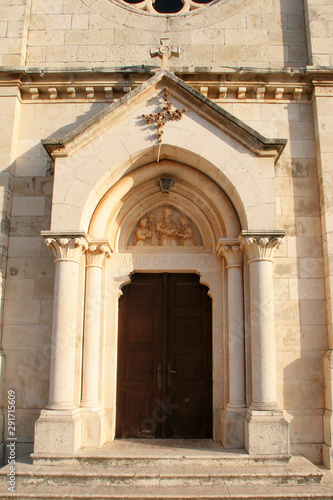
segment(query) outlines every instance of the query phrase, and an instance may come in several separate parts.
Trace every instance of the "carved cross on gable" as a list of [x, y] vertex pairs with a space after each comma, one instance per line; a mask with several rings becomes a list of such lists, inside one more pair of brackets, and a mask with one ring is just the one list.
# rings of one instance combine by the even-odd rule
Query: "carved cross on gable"
[[172, 56], [180, 57], [179, 56], [180, 52], [180, 48], [178, 46], [176, 50], [172, 50], [170, 44], [169, 46], [170, 39], [167, 37], [162, 37], [164, 38], [160, 38], [160, 46], [158, 50], [157, 51], [151, 48], [150, 51], [151, 57], [155, 57], [159, 56], [161, 59], [161, 63], [160, 70], [162, 71], [169, 68], [169, 61]]

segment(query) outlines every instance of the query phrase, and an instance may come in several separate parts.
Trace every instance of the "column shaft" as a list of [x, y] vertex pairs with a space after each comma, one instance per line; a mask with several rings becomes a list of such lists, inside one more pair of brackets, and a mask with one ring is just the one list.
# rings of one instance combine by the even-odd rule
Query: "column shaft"
[[242, 266], [228, 266], [228, 328], [229, 350], [229, 398], [228, 407], [239, 408], [244, 408], [245, 404], [245, 382], [244, 351], [244, 333], [243, 310], [243, 293]]
[[101, 267], [87, 266], [86, 281], [85, 328], [84, 332], [83, 365], [82, 394], [81, 406], [90, 407], [94, 407], [99, 405], [99, 357], [100, 335], [101, 294], [101, 287], [102, 271]]
[[74, 401], [75, 357], [77, 299], [78, 277], [79, 266], [78, 262], [70, 261], [60, 260], [56, 262], [53, 312], [52, 337], [50, 379], [49, 402], [46, 408], [53, 409], [58, 409], [65, 408], [70, 409], [75, 407]]
[[272, 405], [276, 408], [276, 370], [275, 347], [274, 324], [273, 279], [272, 281], [272, 261], [268, 260], [258, 260], [250, 262], [250, 281], [251, 303], [251, 344], [252, 366], [252, 407], [258, 409], [266, 409]]

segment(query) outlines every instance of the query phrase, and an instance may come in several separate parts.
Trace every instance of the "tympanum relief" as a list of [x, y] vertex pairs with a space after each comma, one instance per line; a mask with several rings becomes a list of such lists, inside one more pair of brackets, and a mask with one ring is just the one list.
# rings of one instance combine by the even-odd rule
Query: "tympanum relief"
[[150, 212], [141, 217], [133, 230], [129, 240], [129, 246], [139, 247], [144, 246], [154, 247], [158, 246], [163, 247], [190, 247], [202, 245], [202, 240], [199, 232], [194, 223], [186, 216], [176, 209], [170, 206], [164, 206]]

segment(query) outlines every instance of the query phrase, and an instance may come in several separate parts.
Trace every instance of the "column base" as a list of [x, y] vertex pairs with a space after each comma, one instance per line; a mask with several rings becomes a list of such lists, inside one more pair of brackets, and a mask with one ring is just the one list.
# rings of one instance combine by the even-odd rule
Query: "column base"
[[333, 470], [333, 449], [332, 447], [325, 444], [323, 444], [322, 447], [322, 459], [324, 466], [328, 468], [329, 470]]
[[289, 460], [290, 456], [290, 449], [289, 426], [283, 415], [282, 411], [278, 410], [274, 410], [261, 411], [249, 409], [244, 422], [245, 450], [252, 456], [263, 456], [285, 460]]
[[88, 447], [100, 447], [106, 442], [107, 422], [106, 414], [105, 410], [100, 407], [95, 409], [81, 408], [80, 410], [82, 430], [82, 440], [81, 445]]
[[35, 424], [34, 453], [43, 454], [72, 454], [81, 448], [81, 419], [79, 409], [73, 410], [42, 410], [41, 414]]
[[227, 408], [224, 412], [222, 416], [221, 423], [221, 438], [222, 444], [224, 448], [239, 449], [244, 449], [244, 420], [246, 416], [246, 408]]

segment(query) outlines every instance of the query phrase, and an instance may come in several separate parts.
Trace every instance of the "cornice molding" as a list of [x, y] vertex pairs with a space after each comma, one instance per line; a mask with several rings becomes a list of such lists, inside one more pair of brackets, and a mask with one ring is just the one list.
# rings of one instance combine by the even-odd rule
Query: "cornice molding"
[[287, 143], [287, 139], [277, 139], [266, 138], [204, 95], [185, 82], [168, 71], [163, 71], [151, 78], [140, 86], [130, 92], [118, 101], [112, 104], [60, 139], [46, 139], [41, 142], [52, 158], [69, 156], [77, 151], [132, 113], [145, 102], [164, 93], [166, 88], [170, 89], [171, 95], [183, 102], [186, 107], [190, 109], [222, 131], [232, 137], [258, 156], [272, 157], [277, 161]]

